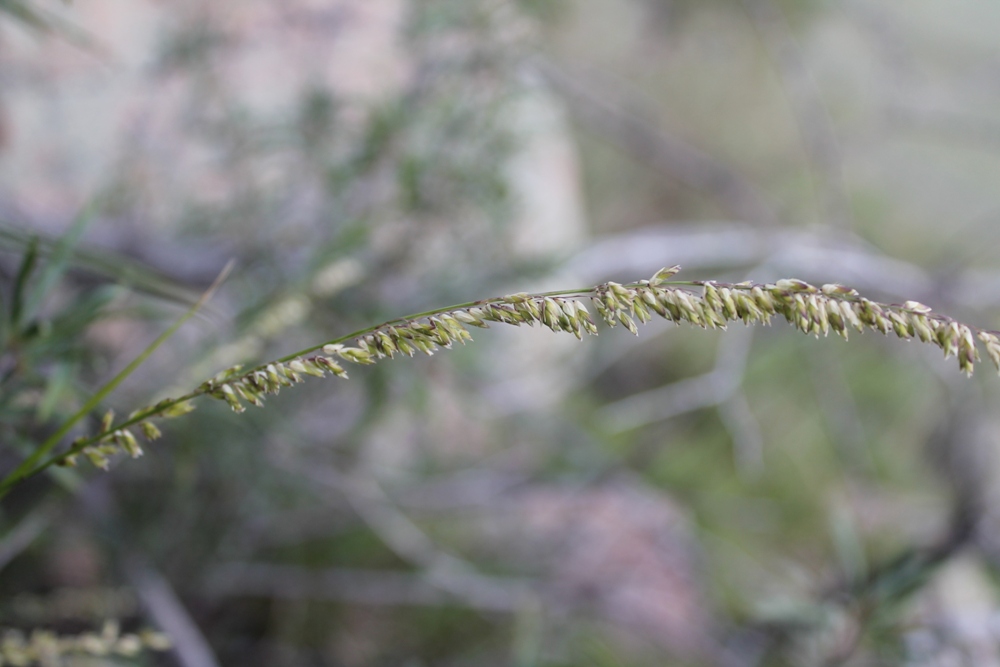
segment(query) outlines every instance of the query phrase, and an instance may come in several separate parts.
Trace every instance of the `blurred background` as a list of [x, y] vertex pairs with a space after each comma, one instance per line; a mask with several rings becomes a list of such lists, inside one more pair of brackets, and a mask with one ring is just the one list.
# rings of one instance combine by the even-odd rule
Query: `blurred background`
[[[667, 0], [75, 0], [0, 0], [0, 269], [5, 304], [0, 362], [0, 466], [7, 471], [197, 299], [231, 257], [237, 269], [207, 307], [106, 401], [119, 414], [187, 390], [233, 363], [255, 364], [402, 314], [500, 294], [635, 280], [677, 263], [688, 279], [839, 281], [887, 303], [913, 299], [987, 329], [1000, 316], [1000, 5], [973, 1]], [[636, 338], [617, 328], [585, 342], [539, 330], [481, 330], [474, 345], [434, 356], [351, 369], [351, 381], [311, 381], [239, 416], [214, 402], [165, 425], [166, 434], [138, 461], [118, 461], [107, 475], [81, 465], [75, 485], [54, 474], [21, 485], [0, 507], [0, 625], [77, 634], [117, 618], [125, 629], [155, 627], [172, 636], [174, 650], [130, 660], [91, 658], [65, 664], [387, 666], [1000, 665], [999, 382], [986, 366], [968, 381], [934, 349], [871, 335], [816, 341], [784, 326], [711, 332], [652, 322]], [[36, 296], [22, 305], [18, 291], [34, 280]], [[25, 256], [35, 252], [39, 269], [24, 276]]]

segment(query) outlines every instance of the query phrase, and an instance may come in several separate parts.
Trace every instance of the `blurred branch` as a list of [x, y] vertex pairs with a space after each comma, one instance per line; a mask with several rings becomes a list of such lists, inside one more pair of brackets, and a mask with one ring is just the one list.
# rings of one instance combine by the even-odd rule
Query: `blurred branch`
[[618, 433], [666, 420], [700, 409], [715, 407], [732, 440], [737, 468], [745, 475], [754, 475], [762, 469], [764, 440], [758, 423], [741, 388], [741, 384], [754, 335], [751, 329], [736, 329], [720, 339], [715, 368], [711, 372], [692, 378], [683, 379], [655, 389], [637, 393], [604, 406], [598, 411], [597, 419], [608, 432]]
[[753, 342], [754, 331], [750, 328], [732, 330], [720, 338], [717, 356], [715, 371], [731, 379], [732, 392], [717, 405], [717, 412], [732, 441], [736, 468], [744, 476], [751, 477], [761, 472], [763, 468], [763, 455], [764, 439], [757, 421], [741, 388]]
[[509, 580], [501, 584], [478, 573], [473, 566], [461, 559], [439, 549], [427, 535], [392, 503], [382, 490], [377, 481], [364, 471], [356, 469], [347, 474], [340, 473], [330, 466], [291, 459], [286, 453], [270, 456], [274, 464], [321, 487], [334, 490], [341, 494], [373, 532], [393, 551], [401, 558], [423, 569], [426, 580], [432, 585], [457, 597], [473, 607], [482, 607], [508, 609], [517, 607], [519, 603], [535, 594], [531, 582]]
[[610, 432], [617, 433], [662, 421], [696, 410], [719, 405], [734, 396], [738, 389], [749, 352], [752, 335], [751, 331], [734, 331], [720, 340], [716, 366], [711, 372], [692, 378], [685, 379], [651, 390], [637, 393], [605, 405], [598, 411], [598, 419]]
[[491, 507], [501, 498], [530, 481], [531, 477], [528, 473], [512, 470], [504, 471], [497, 468], [510, 467], [511, 462], [502, 460], [503, 456], [515, 451], [515, 456], [521, 453], [515, 449], [502, 451], [500, 455], [495, 454], [480, 462], [476, 467], [463, 470], [444, 478], [429, 480], [416, 484], [393, 494], [398, 502], [409, 510], [429, 512], [480, 507]]
[[569, 110], [588, 127], [615, 142], [635, 158], [657, 169], [667, 176], [685, 185], [715, 198], [727, 213], [741, 219], [758, 224], [776, 224], [777, 215], [760, 190], [739, 172], [679, 138], [667, 133], [647, 119], [653, 114], [627, 111], [639, 107], [635, 100], [626, 100], [623, 105], [617, 106], [608, 100], [623, 99], [623, 94], [609, 94], [592, 81], [582, 81], [549, 62], [538, 60], [535, 66], [546, 81], [567, 100]]
[[853, 236], [818, 230], [781, 230], [751, 229], [735, 223], [720, 222], [716, 224], [691, 225], [673, 224], [650, 225], [634, 232], [599, 239], [568, 261], [565, 270], [586, 281], [597, 282], [621, 274], [654, 271], [665, 262], [677, 262], [687, 271], [737, 269], [764, 264], [771, 273], [796, 276], [816, 282], [837, 281], [861, 289], [878, 292], [900, 299], [916, 299], [929, 304], [951, 303], [979, 311], [1000, 305], [1000, 271], [970, 269], [954, 275], [934, 275], [914, 264], [889, 257]]
[[915, 131], [948, 141], [953, 141], [979, 150], [1000, 151], [1000, 124], [992, 118], [967, 115], [945, 110], [921, 108], [908, 104], [902, 104], [897, 101], [889, 103], [886, 109], [887, 119], [894, 129]]
[[764, 438], [757, 420], [750, 406], [745, 393], [741, 389], [716, 407], [723, 424], [729, 432], [733, 445], [736, 468], [746, 479], [763, 472], [764, 464]]
[[[261, 596], [279, 599], [322, 599], [380, 606], [414, 606], [459, 605], [490, 612], [514, 613], [520, 609], [521, 603], [513, 597], [506, 600], [496, 596], [480, 596], [454, 595], [431, 583], [423, 575], [405, 572], [346, 569], [311, 570], [299, 567], [253, 563], [230, 563], [213, 568], [205, 577], [207, 595], [222, 597]], [[483, 577], [490, 581], [490, 585], [500, 588], [510, 585], [516, 588], [523, 586], [523, 580], [510, 581], [497, 577]]]
[[736, 378], [716, 370], [700, 376], [683, 379], [655, 389], [634, 394], [601, 407], [597, 414], [597, 419], [609, 433], [618, 433], [665, 420], [700, 409], [717, 405], [731, 395], [735, 389]]
[[257, 514], [245, 522], [236, 522], [228, 528], [226, 536], [219, 542], [232, 545], [232, 549], [238, 553], [253, 553], [266, 549], [293, 545], [337, 534], [349, 527], [356, 525], [356, 519], [352, 516], [341, 516], [327, 507], [311, 507], [302, 509], [279, 511]]
[[217, 667], [218, 663], [207, 641], [165, 577], [152, 566], [145, 557], [135, 551], [129, 551], [121, 554], [125, 574], [141, 603], [158, 627], [171, 639], [173, 652], [182, 667]]
[[874, 470], [874, 463], [871, 455], [867, 448], [867, 435], [852, 391], [847, 381], [842, 364], [831, 358], [828, 351], [822, 353], [809, 355], [810, 376], [826, 426], [834, 443], [840, 450], [841, 454], [855, 469], [869, 471]]
[[743, 0], [743, 5], [761, 36], [764, 45], [770, 54], [787, 95], [791, 110], [797, 122], [800, 136], [812, 167], [821, 220], [838, 229], [850, 229], [853, 225], [851, 205], [844, 177], [841, 153], [833, 122], [814, 77], [807, 67], [805, 58], [780, 7], [772, 0]]
[[899, 98], [902, 83], [917, 81], [924, 73], [918, 63], [918, 57], [908, 42], [906, 27], [893, 16], [889, 5], [878, 5], [862, 0], [849, 0], [840, 4], [840, 9], [849, 15], [853, 24], [867, 34], [870, 47], [881, 56], [882, 61], [889, 71], [890, 76], [880, 77], [879, 86], [888, 99]]
[[168, 581], [149, 561], [141, 552], [126, 543], [126, 533], [120, 528], [117, 504], [107, 478], [98, 478], [95, 482], [88, 485], [81, 495], [82, 503], [92, 524], [119, 561], [123, 572], [149, 616], [170, 639], [172, 644], [171, 651], [181, 667], [218, 667], [218, 663], [210, 646]]

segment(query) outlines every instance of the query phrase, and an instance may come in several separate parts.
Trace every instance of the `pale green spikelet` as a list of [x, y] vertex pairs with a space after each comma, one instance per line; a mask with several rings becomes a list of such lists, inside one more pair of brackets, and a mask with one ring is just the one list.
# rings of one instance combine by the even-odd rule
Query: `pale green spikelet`
[[662, 268], [650, 279], [649, 283], [654, 286], [657, 286], [668, 280], [681, 271], [681, 267], [676, 265], [675, 266]]
[[162, 437], [162, 431], [152, 422], [147, 420], [140, 422], [139, 427], [147, 441], [152, 442]]

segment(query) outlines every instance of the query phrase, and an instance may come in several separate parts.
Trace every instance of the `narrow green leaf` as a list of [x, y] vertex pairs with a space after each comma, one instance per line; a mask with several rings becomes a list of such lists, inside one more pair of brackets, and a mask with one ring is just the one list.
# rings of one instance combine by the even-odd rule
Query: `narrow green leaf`
[[36, 286], [26, 295], [22, 315], [23, 321], [29, 321], [36, 316], [49, 292], [53, 289], [67, 269], [75, 247], [89, 222], [93, 219], [95, 211], [93, 204], [83, 208], [67, 231], [60, 239], [46, 263]]
[[54, 413], [60, 401], [70, 388], [75, 369], [73, 364], [62, 363], [56, 365], [52, 373], [42, 399], [39, 404], [37, 412], [37, 418], [40, 423], [48, 421]]
[[118, 374], [102, 387], [72, 416], [14, 470], [0, 481], [0, 498], [6, 496], [14, 485], [26, 478], [39, 472], [49, 465], [38, 465], [72, 428], [78, 422], [85, 417], [94, 409], [120, 384], [130, 375], [161, 345], [168, 339], [189, 319], [194, 316], [208, 300], [225, 279], [233, 267], [234, 262], [230, 261], [202, 297], [170, 327], [158, 337]]
[[[111, 250], [80, 247], [75, 249], [70, 260], [70, 264], [112, 279], [119, 284], [153, 296], [188, 306], [196, 302], [200, 296], [200, 292], [192, 290], [182, 283], [141, 262]], [[58, 241], [41, 234], [30, 234], [21, 230], [11, 223], [0, 219], [0, 249], [21, 252], [33, 239], [37, 239], [39, 257], [43, 259], [51, 255]]]
[[21, 318], [28, 281], [37, 263], [38, 253], [38, 237], [32, 237], [25, 252], [13, 286], [10, 319], [11, 324], [15, 332], [21, 329]]
[[30, 27], [43, 32], [48, 32], [50, 28], [49, 22], [35, 10], [25, 3], [18, 0], [0, 0], [0, 13], [5, 13], [17, 20]]

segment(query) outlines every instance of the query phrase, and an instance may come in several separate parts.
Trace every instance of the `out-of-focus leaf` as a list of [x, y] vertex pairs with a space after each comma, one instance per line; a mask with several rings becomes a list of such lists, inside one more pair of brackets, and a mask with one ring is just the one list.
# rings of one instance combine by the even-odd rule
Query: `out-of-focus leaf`
[[52, 27], [50, 21], [29, 4], [20, 0], [0, 0], [0, 14], [5, 14], [31, 28], [45, 32], [51, 31]]
[[[63, 18], [57, 13], [45, 9], [25, 0], [0, 0], [0, 21], [8, 16], [22, 25], [28, 28], [44, 34], [58, 36], [80, 48], [86, 49], [93, 54], [101, 54], [105, 51], [92, 36], [77, 26]], [[63, 4], [69, 6], [70, 2], [64, 0]]]
[[[117, 283], [155, 297], [187, 306], [196, 302], [200, 295], [197, 291], [193, 290], [161, 273], [149, 266], [114, 252], [84, 248], [74, 248], [70, 260], [71, 267], [78, 267], [113, 279]], [[54, 251], [57, 241], [40, 234], [29, 234], [7, 223], [0, 221], [0, 249], [21, 251], [35, 238], [38, 244], [38, 252], [41, 257], [49, 257]]]
[[20, 328], [21, 319], [27, 282], [37, 263], [38, 252], [38, 242], [37, 237], [33, 237], [30, 241], [25, 252], [13, 286], [12, 301], [10, 315], [11, 326], [16, 330]]
[[87, 225], [93, 217], [93, 208], [89, 206], [83, 209], [73, 222], [68, 230], [59, 240], [54, 247], [42, 272], [36, 284], [30, 291], [26, 293], [22, 313], [22, 319], [29, 322], [39, 311], [49, 293], [55, 286], [67, 269], [74, 249]]
[[116, 286], [110, 285], [89, 292], [80, 297], [71, 307], [64, 310], [56, 317], [51, 320], [49, 324], [48, 334], [56, 344], [72, 341], [82, 331], [102, 314], [104, 310], [122, 291]]
[[887, 609], [892, 605], [897, 604], [922, 587], [934, 571], [941, 563], [935, 559], [930, 559], [915, 550], [904, 554], [888, 565], [878, 574], [873, 582], [869, 587], [869, 595], [878, 602], [879, 606]]
[[46, 422], [51, 418], [60, 401], [70, 388], [75, 371], [71, 364], [62, 363], [56, 365], [52, 373], [44, 395], [38, 406], [37, 415], [39, 422]]
[[842, 571], [852, 580], [861, 580], [868, 575], [868, 565], [861, 536], [859, 534], [851, 516], [845, 511], [839, 511], [835, 509], [830, 518], [830, 529], [832, 540]]

